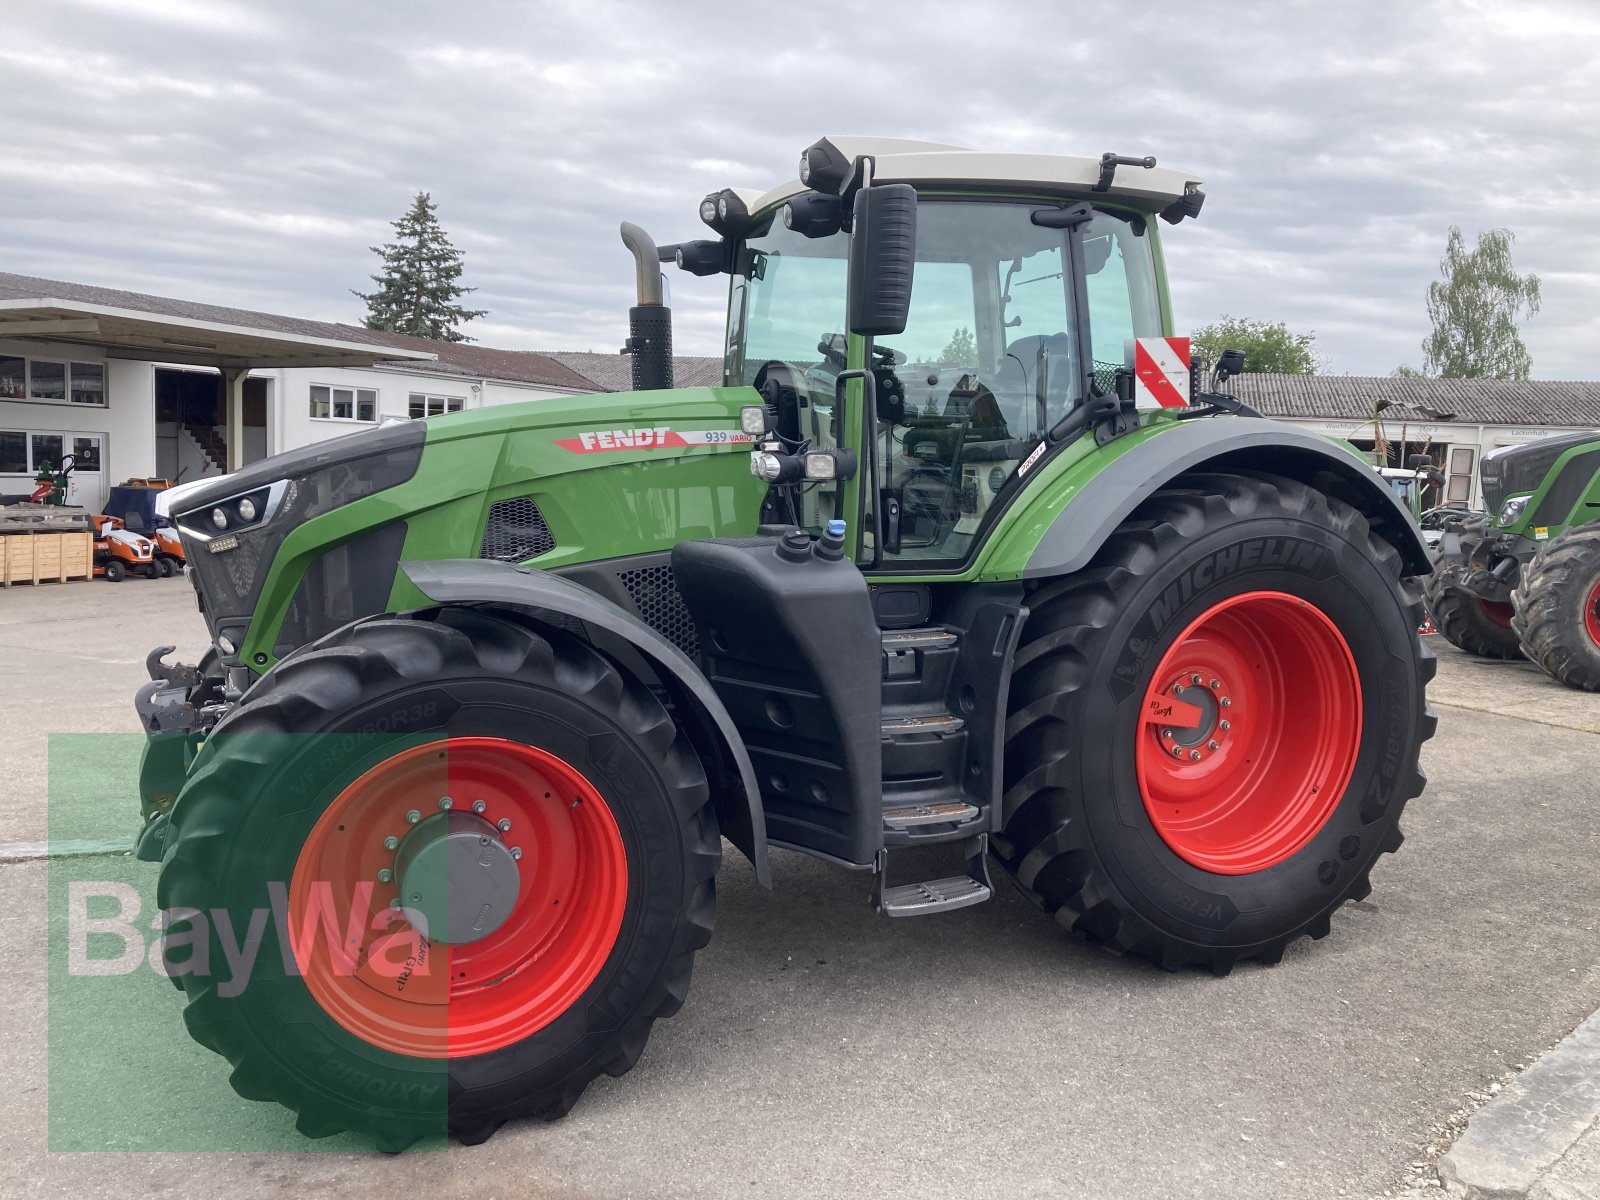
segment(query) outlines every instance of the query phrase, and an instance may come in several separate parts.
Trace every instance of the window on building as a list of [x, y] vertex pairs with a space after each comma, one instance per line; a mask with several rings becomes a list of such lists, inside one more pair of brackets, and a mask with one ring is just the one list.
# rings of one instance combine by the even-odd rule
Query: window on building
[[412, 393], [409, 397], [409, 416], [413, 419], [417, 419], [462, 411], [465, 405], [464, 398]]
[[64, 452], [65, 439], [63, 435], [55, 433], [36, 433], [31, 434], [32, 469], [36, 471], [46, 466], [58, 466]]
[[76, 404], [105, 406], [105, 369], [103, 364], [78, 362], [74, 361], [71, 365], [71, 401]]
[[26, 358], [0, 355], [0, 399], [22, 399], [26, 397]]
[[66, 376], [66, 363], [34, 359], [29, 362], [29, 375], [30, 379], [29, 396], [34, 399], [47, 400], [63, 400], [67, 399]]
[[310, 416], [315, 419], [323, 419], [371, 422], [377, 421], [377, 391], [372, 389], [361, 389], [338, 387], [330, 385], [312, 385], [310, 389]]
[[0, 428], [0, 475], [33, 475], [46, 466], [57, 467], [64, 454], [73, 454], [75, 472], [99, 473], [102, 469], [103, 435], [71, 433], [60, 431], [29, 431]]
[[28, 447], [26, 433], [15, 430], [0, 430], [0, 474], [28, 474], [27, 455]]
[[103, 407], [106, 403], [105, 365], [97, 362], [70, 362], [28, 358], [21, 356], [0, 356], [0, 399], [63, 402]]
[[75, 471], [96, 472], [101, 471], [101, 439], [97, 436], [75, 435], [72, 440]]

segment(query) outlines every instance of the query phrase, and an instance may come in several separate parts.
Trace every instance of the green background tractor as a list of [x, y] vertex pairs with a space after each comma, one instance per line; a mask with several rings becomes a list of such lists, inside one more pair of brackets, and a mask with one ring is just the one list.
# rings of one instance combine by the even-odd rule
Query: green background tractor
[[[1172, 969], [1277, 961], [1293, 939], [1327, 935], [1335, 908], [1368, 895], [1373, 862], [1400, 845], [1400, 810], [1423, 787], [1417, 752], [1435, 725], [1423, 694], [1434, 664], [1417, 635], [1427, 554], [1405, 505], [1349, 448], [1260, 418], [1221, 390], [1202, 391], [1173, 332], [1159, 230], [1200, 213], [1199, 181], [1145, 159], [992, 154], [927, 143], [829, 137], [805, 150], [798, 180], [763, 193], [728, 189], [700, 203], [713, 237], [664, 247], [625, 225], [640, 281], [628, 337], [638, 391], [496, 407], [364, 432], [265, 461], [170, 498], [218, 656], [207, 669], [153, 666], [137, 705], [147, 731], [141, 856], [160, 859], [170, 969], [188, 998], [188, 1029], [233, 1064], [237, 1091], [292, 1107], [308, 1135], [356, 1128], [394, 1149], [437, 1129], [475, 1143], [512, 1117], [562, 1115], [597, 1073], [629, 1070], [655, 1021], [684, 1002], [694, 953], [709, 941], [723, 838], [768, 882], [770, 845], [857, 870], [886, 917], [934, 915], [989, 899], [991, 861], [1072, 934]], [[657, 263], [730, 279], [725, 386], [669, 391], [671, 330]], [[258, 927], [265, 942], [249, 979], [218, 978], [223, 934]], [[951, 865], [935, 879], [907, 867], [941, 853]]]
[[1509, 659], [1525, 655], [1563, 684], [1585, 690], [1600, 691], [1600, 432], [1580, 432], [1493, 451], [1483, 457], [1479, 475], [1487, 514], [1457, 522], [1441, 539], [1436, 567], [1427, 584], [1428, 607], [1439, 630], [1454, 645], [1480, 656]]

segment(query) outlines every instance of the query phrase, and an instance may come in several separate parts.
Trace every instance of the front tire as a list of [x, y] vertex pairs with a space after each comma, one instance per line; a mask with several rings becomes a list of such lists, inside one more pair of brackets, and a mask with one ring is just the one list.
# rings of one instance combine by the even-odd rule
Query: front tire
[[1523, 571], [1513, 598], [1516, 612], [1513, 622], [1527, 656], [1563, 685], [1587, 691], [1600, 691], [1600, 521], [1569, 528], [1544, 545]]
[[1369, 872], [1379, 855], [1401, 845], [1400, 810], [1424, 785], [1417, 752], [1436, 724], [1423, 695], [1435, 663], [1417, 635], [1422, 613], [1418, 584], [1401, 578], [1401, 560], [1354, 509], [1296, 482], [1266, 474], [1190, 475], [1152, 497], [1110, 537], [1087, 570], [1035, 586], [1015, 663], [1006, 731], [1005, 822], [997, 856], [1026, 892], [1077, 936], [1173, 969], [1196, 964], [1223, 974], [1242, 958], [1275, 962], [1292, 939], [1326, 935], [1334, 909], [1370, 893]]
[[1441, 559], [1424, 583], [1427, 608], [1440, 634], [1453, 645], [1475, 656], [1506, 660], [1521, 659], [1523, 652], [1518, 635], [1512, 624], [1513, 604], [1482, 599], [1467, 588], [1470, 572], [1462, 563]]
[[[675, 1013], [687, 993], [693, 956], [710, 939], [720, 842], [701, 765], [655, 696], [582, 641], [471, 610], [444, 609], [422, 619], [380, 619], [346, 628], [276, 666], [208, 739], [173, 810], [158, 898], [167, 913], [224, 911], [237, 931], [271, 909], [251, 978], [235, 989], [223, 970], [176, 972], [190, 1002], [184, 1017], [194, 1037], [233, 1063], [232, 1085], [245, 1098], [277, 1101], [300, 1114], [297, 1127], [311, 1137], [357, 1129], [391, 1151], [443, 1131], [478, 1143], [511, 1117], [563, 1115], [598, 1073], [623, 1074], [637, 1061], [654, 1019]], [[325, 913], [365, 944], [347, 950], [319, 924]], [[211, 924], [210, 962], [225, 962]], [[455, 854], [463, 833], [471, 849], [465, 867]], [[180, 944], [196, 923], [174, 922]]]

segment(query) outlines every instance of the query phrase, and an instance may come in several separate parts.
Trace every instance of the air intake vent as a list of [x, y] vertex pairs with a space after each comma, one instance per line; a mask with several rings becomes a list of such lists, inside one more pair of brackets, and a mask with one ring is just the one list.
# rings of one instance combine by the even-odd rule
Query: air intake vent
[[479, 554], [482, 559], [518, 562], [544, 554], [555, 548], [556, 542], [538, 506], [531, 498], [523, 497], [496, 502], [491, 507]]
[[644, 621], [693, 659], [698, 655], [698, 637], [690, 614], [678, 589], [670, 566], [664, 565], [620, 571], [618, 575]]

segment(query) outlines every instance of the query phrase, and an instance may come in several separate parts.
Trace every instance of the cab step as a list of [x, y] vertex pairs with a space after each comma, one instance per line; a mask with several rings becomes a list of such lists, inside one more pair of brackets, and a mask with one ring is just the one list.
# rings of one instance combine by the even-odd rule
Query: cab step
[[964, 823], [977, 817], [980, 811], [978, 807], [967, 802], [943, 802], [907, 804], [884, 808], [883, 821], [886, 828], [898, 830], [927, 825], [954, 823]]
[[912, 735], [946, 735], [959, 732], [965, 724], [962, 718], [947, 713], [939, 714], [898, 717], [881, 721], [882, 736], [890, 738]]
[[945, 649], [955, 646], [959, 639], [956, 633], [940, 628], [919, 628], [912, 629], [884, 631], [881, 636], [883, 648], [886, 652], [900, 652], [910, 650], [922, 650]]
[[989, 899], [994, 894], [986, 861], [988, 838], [986, 833], [966, 838], [961, 848], [967, 861], [967, 874], [892, 886], [888, 885], [888, 850], [880, 850], [876, 858], [873, 906], [888, 917], [911, 917], [936, 914], [971, 906]]
[[991, 887], [963, 875], [930, 881], [895, 886], [884, 890], [879, 901], [879, 907], [888, 917], [909, 917], [934, 914], [971, 906], [989, 899], [992, 893]]

